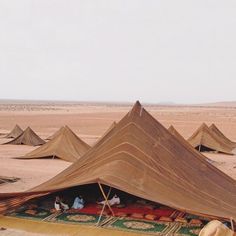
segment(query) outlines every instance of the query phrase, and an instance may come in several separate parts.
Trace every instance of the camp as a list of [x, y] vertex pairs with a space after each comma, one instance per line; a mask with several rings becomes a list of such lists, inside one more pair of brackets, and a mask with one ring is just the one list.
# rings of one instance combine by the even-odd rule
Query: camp
[[45, 141], [40, 138], [30, 127], [27, 127], [27, 129], [17, 137], [14, 139], [4, 144], [8, 144], [23, 145], [36, 146], [41, 145], [45, 143]]
[[68, 126], [65, 126], [60, 128], [60, 129], [52, 139], [43, 145], [22, 157], [19, 158], [23, 159], [27, 159], [48, 158], [59, 158], [66, 161], [71, 162], [75, 162], [91, 147], [87, 144], [76, 135]]
[[233, 155], [232, 149], [233, 150], [232, 146], [230, 146], [220, 137], [213, 132], [208, 127], [204, 122], [192, 135], [188, 140], [189, 143], [195, 148], [200, 151], [214, 151]]
[[138, 197], [162, 204], [177, 209], [193, 214], [216, 217], [224, 219], [236, 218], [236, 201], [235, 197], [236, 193], [235, 181], [231, 178], [210, 164], [197, 152], [181, 142], [167, 130], [144, 109], [137, 101], [132, 110], [121, 119], [110, 132], [76, 162], [50, 180], [28, 191], [20, 193], [2, 193], [0, 196], [1, 201], [0, 206], [0, 211], [5, 212], [21, 204], [30, 199], [69, 188], [91, 184], [105, 185], [120, 190]]

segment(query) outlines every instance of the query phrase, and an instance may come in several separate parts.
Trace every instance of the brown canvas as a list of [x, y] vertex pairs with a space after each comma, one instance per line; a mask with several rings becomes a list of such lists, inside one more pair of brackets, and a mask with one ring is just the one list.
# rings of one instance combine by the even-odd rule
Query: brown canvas
[[221, 152], [227, 154], [233, 154], [232, 152], [233, 148], [226, 143], [224, 139], [221, 138], [217, 135], [211, 131], [205, 123], [203, 123], [193, 134], [188, 140], [189, 143], [195, 148], [201, 150], [206, 148], [213, 151]]
[[231, 141], [231, 140], [224, 135], [215, 124], [210, 124], [212, 125], [208, 128], [213, 132], [218, 136], [219, 136], [219, 138], [223, 139], [225, 143], [226, 143], [233, 148], [236, 148], [236, 142]]
[[27, 192], [19, 193], [5, 193], [0, 194], [0, 212], [3, 212], [22, 203], [23, 202], [41, 195], [75, 186], [94, 183], [99, 183], [113, 187], [142, 198], [163, 204], [183, 211], [200, 215], [205, 215], [216, 216], [222, 218], [228, 218], [232, 217], [236, 220], [236, 181], [231, 178], [209, 163], [196, 151], [192, 147], [183, 144], [156, 120], [137, 102], [130, 112], [109, 132], [93, 147], [75, 163], [50, 180], [34, 188]]
[[22, 157], [20, 158], [27, 159], [47, 158], [59, 158], [66, 161], [70, 162], [74, 162], [78, 160], [90, 147], [89, 145], [82, 140], [67, 126], [65, 126], [60, 129], [57, 133], [57, 134], [54, 138], [38, 148], [34, 150]]
[[29, 126], [23, 133], [11, 141], [4, 144], [8, 144], [23, 145], [36, 146], [41, 145], [45, 143], [45, 141], [40, 138]]
[[16, 138], [23, 133], [23, 131], [18, 124], [16, 124], [12, 131], [10, 133], [5, 136], [5, 138]]

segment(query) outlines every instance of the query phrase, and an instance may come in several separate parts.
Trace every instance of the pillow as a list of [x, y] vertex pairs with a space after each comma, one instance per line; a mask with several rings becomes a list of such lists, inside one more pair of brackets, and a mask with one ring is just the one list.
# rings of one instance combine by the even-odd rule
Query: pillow
[[172, 219], [172, 218], [164, 216], [161, 216], [159, 219], [159, 221], [170, 222], [174, 221]]
[[175, 220], [175, 222], [183, 223], [187, 223], [187, 220], [186, 219], [181, 217], [177, 217]]
[[134, 213], [130, 216], [132, 217], [142, 219], [144, 216], [144, 214], [136, 213]]
[[146, 214], [145, 217], [146, 219], [150, 220], [154, 220], [158, 217], [156, 215], [148, 214]]
[[115, 213], [115, 216], [120, 217], [126, 217], [128, 215], [126, 213], [122, 212], [119, 212]]

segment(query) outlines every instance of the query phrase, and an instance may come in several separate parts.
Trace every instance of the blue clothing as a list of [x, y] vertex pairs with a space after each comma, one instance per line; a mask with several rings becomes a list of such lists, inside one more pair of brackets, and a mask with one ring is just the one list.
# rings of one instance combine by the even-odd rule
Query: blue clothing
[[73, 204], [72, 208], [75, 209], [82, 209], [84, 206], [84, 200], [82, 198], [76, 197]]

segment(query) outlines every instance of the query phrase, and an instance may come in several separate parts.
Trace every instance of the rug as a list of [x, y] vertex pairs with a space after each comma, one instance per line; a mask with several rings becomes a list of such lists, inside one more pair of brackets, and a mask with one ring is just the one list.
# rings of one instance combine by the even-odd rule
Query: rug
[[164, 222], [160, 223], [153, 221], [142, 220], [138, 220], [123, 218], [122, 219], [118, 218], [117, 219], [117, 220], [103, 226], [108, 228], [113, 229], [128, 231], [143, 233], [154, 235], [174, 235], [178, 236], [182, 235], [191, 236], [196, 236], [200, 233], [201, 227], [193, 227], [174, 222]]
[[34, 219], [38, 220], [42, 220], [48, 217], [52, 214], [50, 211], [44, 209], [38, 208], [34, 209], [23, 209], [7, 214], [8, 216], [12, 216], [22, 218]]
[[[92, 214], [78, 213], [63, 213], [60, 215], [55, 217], [55, 220], [59, 222], [68, 223], [91, 225], [95, 225], [98, 221], [99, 217], [100, 216]], [[106, 218], [107, 217], [102, 216], [100, 222], [103, 222]]]

